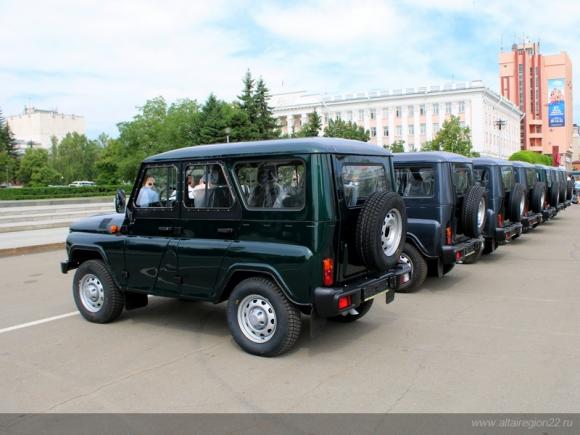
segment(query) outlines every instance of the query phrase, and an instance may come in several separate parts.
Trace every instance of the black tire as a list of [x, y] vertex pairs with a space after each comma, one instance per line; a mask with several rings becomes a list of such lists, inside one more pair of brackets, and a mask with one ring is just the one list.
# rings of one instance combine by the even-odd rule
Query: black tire
[[485, 240], [483, 251], [483, 254], [487, 255], [492, 253], [496, 250], [498, 245], [497, 244], [496, 240], [494, 238], [490, 238]]
[[474, 264], [478, 262], [482, 255], [484, 251], [484, 244], [482, 244], [480, 248], [476, 253], [471, 255], [467, 257], [462, 260], [462, 264]]
[[559, 199], [561, 203], [564, 203], [566, 201], [567, 197], [567, 181], [561, 181], [559, 182], [560, 192], [560, 197]]
[[124, 305], [124, 296], [116, 285], [111, 274], [105, 265], [101, 260], [88, 260], [80, 265], [74, 276], [73, 283], [73, 297], [78, 310], [85, 319], [94, 323], [108, 323], [117, 319], [123, 311]]
[[513, 188], [509, 196], [508, 210], [508, 214], [510, 221], [515, 222], [521, 222], [523, 216], [525, 211], [525, 188], [521, 183], [516, 183]]
[[[463, 229], [465, 234], [470, 237], [476, 238], [481, 235], [486, 222], [487, 202], [487, 198], [485, 194], [485, 189], [481, 186], [475, 184], [465, 195], [463, 201], [463, 207], [461, 216]], [[480, 205], [483, 200], [484, 211], [485, 209], [484, 216], [480, 225], [478, 225], [478, 213]]]
[[551, 189], [550, 190], [549, 200], [552, 207], [556, 207], [559, 203], [560, 191], [558, 182], [554, 182]]
[[544, 208], [546, 196], [546, 190], [544, 182], [536, 182], [532, 191], [532, 197], [531, 206], [532, 210], [536, 213], [541, 213]]
[[400, 262], [406, 263], [410, 264], [411, 268], [410, 280], [405, 283], [400, 285], [396, 292], [403, 293], [410, 293], [419, 289], [426, 279], [428, 270], [428, 265], [426, 261], [419, 251], [412, 245], [408, 243], [406, 243], [400, 258]]
[[373, 304], [374, 299], [362, 302], [359, 306], [354, 309], [359, 313], [355, 315], [348, 313], [348, 314], [331, 317], [327, 320], [343, 323], [349, 323], [358, 320], [367, 314], [370, 310]]
[[[406, 234], [407, 219], [404, 202], [401, 196], [393, 192], [376, 192], [369, 197], [359, 215], [357, 222], [355, 238], [355, 249], [362, 263], [369, 269], [377, 271], [384, 271], [396, 265], [404, 246]], [[400, 233], [397, 240], [391, 241], [391, 248], [396, 247], [387, 253], [383, 247], [383, 224], [387, 222], [389, 215], [393, 220], [398, 222]], [[393, 238], [398, 236], [393, 230]]]
[[[271, 280], [260, 277], [253, 277], [241, 281], [233, 290], [229, 297], [227, 309], [227, 320], [230, 331], [235, 341], [242, 349], [251, 354], [260, 356], [271, 357], [282, 354], [292, 348], [296, 342], [301, 332], [301, 324], [300, 311], [288, 299], [277, 285]], [[238, 320], [238, 311], [243, 319], [243, 309], [239, 305], [243, 303], [249, 308], [253, 303], [266, 317], [261, 316], [260, 312], [253, 318], [258, 320], [262, 317], [269, 320], [261, 330], [269, 334], [268, 326], [274, 325], [272, 335], [265, 341], [261, 342], [257, 334], [253, 335], [257, 341], [250, 339], [246, 334], [251, 335], [250, 328], [241, 326]], [[260, 297], [251, 301], [252, 295]], [[273, 313], [274, 319], [270, 317]], [[246, 325], [250, 324], [248, 319]]]

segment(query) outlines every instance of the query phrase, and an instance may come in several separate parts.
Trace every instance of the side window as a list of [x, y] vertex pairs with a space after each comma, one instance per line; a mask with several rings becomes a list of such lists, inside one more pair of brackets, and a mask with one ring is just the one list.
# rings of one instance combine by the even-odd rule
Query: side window
[[186, 207], [198, 209], [230, 209], [233, 203], [233, 198], [222, 167], [218, 164], [195, 164], [186, 167], [186, 181], [184, 189], [184, 202]]
[[177, 169], [173, 166], [158, 166], [147, 168], [141, 181], [141, 185], [135, 201], [135, 206], [139, 208], [173, 208], [177, 200]]
[[502, 165], [501, 170], [502, 181], [505, 193], [506, 192], [511, 192], [514, 186], [515, 182], [515, 180], [512, 168], [508, 166], [503, 166]]
[[419, 198], [432, 197], [435, 189], [435, 172], [433, 166], [414, 166], [410, 167], [399, 167], [395, 168], [395, 175], [397, 190], [399, 194], [406, 198]]
[[486, 189], [486, 190], [489, 189], [489, 170], [485, 168], [474, 168], [474, 176], [476, 183], [477, 183]]
[[273, 160], [272, 161], [250, 162], [238, 163], [235, 167], [235, 174], [245, 205], [250, 208], [273, 209], [303, 209], [305, 202], [305, 166], [302, 160]]
[[384, 166], [378, 164], [374, 165], [350, 164], [344, 164], [342, 167], [342, 172], [341, 176], [345, 194], [345, 199], [347, 206], [352, 207], [359, 205], [365, 202], [368, 197], [374, 192], [387, 190], [387, 180]]
[[533, 188], [534, 184], [536, 180], [536, 176], [534, 171], [530, 169], [525, 169], [527, 184], [528, 188]]
[[470, 167], [466, 165], [460, 164], [454, 164], [453, 166], [452, 181], [455, 187], [456, 192], [459, 196], [463, 196], [472, 185], [473, 184]]

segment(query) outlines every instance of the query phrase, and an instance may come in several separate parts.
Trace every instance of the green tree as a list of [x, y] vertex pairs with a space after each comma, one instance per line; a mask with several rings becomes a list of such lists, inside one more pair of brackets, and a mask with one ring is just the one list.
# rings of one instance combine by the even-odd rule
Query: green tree
[[87, 180], [91, 181], [95, 180], [97, 173], [96, 164], [102, 150], [97, 141], [90, 140], [85, 136], [75, 132], [73, 133], [68, 133], [55, 148], [50, 160], [50, 167], [63, 176], [63, 182], [66, 184], [76, 180]]
[[226, 103], [217, 99], [214, 94], [210, 94], [201, 111], [201, 127], [200, 132], [201, 142], [205, 144], [209, 144], [226, 142], [226, 129], [230, 126], [228, 121], [231, 116], [232, 108]]
[[16, 141], [13, 134], [4, 118], [1, 109], [0, 111], [0, 152], [4, 151], [13, 158], [17, 158], [17, 152]]
[[257, 82], [254, 99], [257, 112], [257, 118], [255, 122], [257, 133], [257, 139], [272, 139], [280, 137], [280, 132], [277, 119], [274, 117], [272, 109], [269, 105], [270, 96], [269, 91], [261, 77]]
[[459, 117], [451, 116], [449, 119], [445, 120], [442, 127], [433, 140], [425, 143], [422, 148], [423, 151], [446, 151], [455, 153], [470, 157], [475, 157], [479, 156], [479, 153], [473, 151], [471, 139], [471, 135], [469, 127], [463, 127], [461, 126]]
[[357, 124], [350, 121], [348, 122], [339, 119], [335, 120], [330, 119], [328, 125], [324, 130], [324, 137], [333, 137], [350, 139], [359, 140], [367, 142], [370, 140], [370, 132], [362, 127], [357, 126]]
[[236, 119], [245, 121], [245, 125], [238, 125], [238, 136], [242, 138], [239, 140], [250, 140], [257, 139], [259, 135], [258, 130], [257, 121], [259, 117], [255, 94], [255, 81], [252, 77], [251, 73], [248, 69], [243, 79], [243, 87], [241, 95], [238, 96], [238, 107], [245, 115], [240, 116]]
[[50, 184], [58, 184], [61, 180], [61, 176], [59, 173], [49, 166], [49, 154], [47, 150], [40, 148], [28, 148], [21, 160], [19, 169], [18, 170], [17, 178], [25, 185], [34, 187], [37, 186], [46, 186]]
[[553, 164], [552, 156], [543, 154], [533, 151], [526, 150], [522, 150], [515, 153], [510, 156], [508, 160], [515, 161], [522, 161], [527, 162], [533, 164], [542, 164], [552, 166]]
[[386, 147], [393, 153], [401, 153], [405, 152], [405, 141], [403, 140], [396, 140], [390, 145]]
[[295, 135], [295, 137], [314, 137], [318, 136], [321, 130], [322, 126], [321, 119], [316, 110], [308, 114], [308, 120], [306, 124], [302, 126], [302, 127]]

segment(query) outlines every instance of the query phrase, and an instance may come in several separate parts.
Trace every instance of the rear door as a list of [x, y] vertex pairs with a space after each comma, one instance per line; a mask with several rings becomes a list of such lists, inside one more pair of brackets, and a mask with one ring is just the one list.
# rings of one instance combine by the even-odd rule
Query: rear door
[[231, 244], [238, 239], [241, 212], [240, 205], [234, 195], [231, 181], [227, 175], [225, 163], [221, 161], [197, 161], [183, 164], [183, 178], [185, 182], [182, 189], [182, 206], [181, 225], [183, 229], [178, 246], [180, 292], [182, 296], [203, 299], [211, 299], [215, 293], [215, 282], [224, 257]]
[[340, 263], [338, 269], [339, 280], [345, 280], [353, 278], [367, 271], [365, 267], [358, 261], [355, 249], [355, 230], [360, 212], [368, 197], [375, 192], [395, 190], [390, 160], [383, 157], [369, 156], [334, 155], [333, 159], [335, 171], [339, 212], [340, 216], [339, 237], [339, 251]]

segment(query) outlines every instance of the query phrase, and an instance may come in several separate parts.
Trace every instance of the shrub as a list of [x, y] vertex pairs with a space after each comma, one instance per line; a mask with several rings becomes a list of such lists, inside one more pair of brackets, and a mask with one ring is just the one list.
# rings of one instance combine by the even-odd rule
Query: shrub
[[522, 161], [527, 162], [533, 164], [543, 164], [548, 166], [552, 166], [552, 157], [548, 155], [541, 154], [533, 151], [526, 150], [522, 151], [519, 151], [513, 154], [509, 158], [509, 160], [514, 161]]
[[123, 188], [126, 192], [130, 192], [132, 186], [128, 185], [109, 185], [105, 186], [67, 187], [69, 186], [57, 187], [36, 187], [10, 188], [0, 189], [0, 200], [22, 200], [45, 199], [67, 198], [84, 197], [109, 196], [113, 196], [118, 188]]

